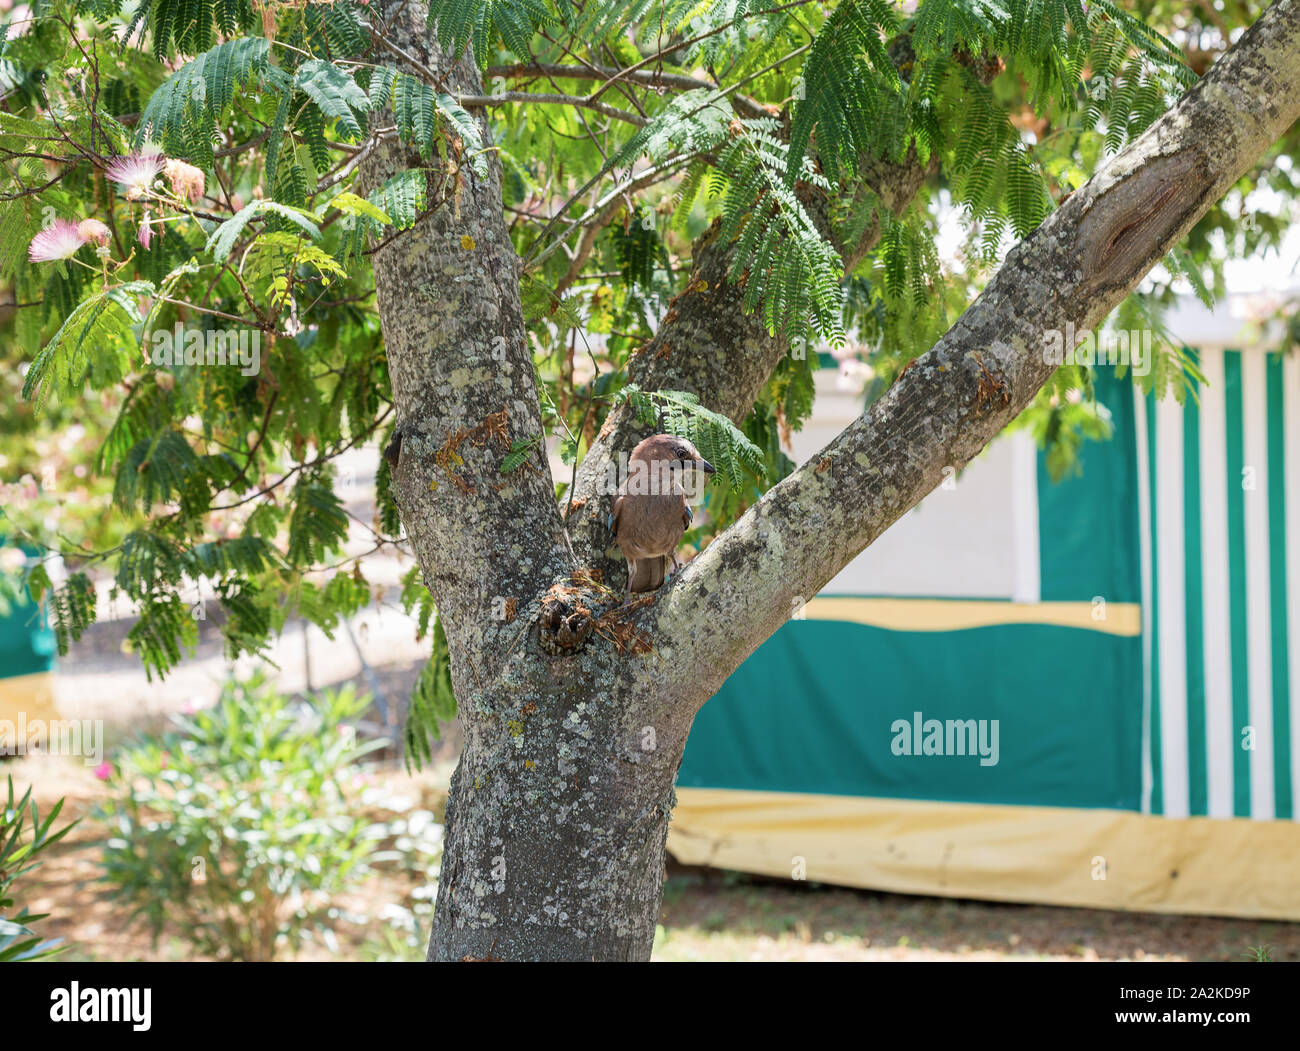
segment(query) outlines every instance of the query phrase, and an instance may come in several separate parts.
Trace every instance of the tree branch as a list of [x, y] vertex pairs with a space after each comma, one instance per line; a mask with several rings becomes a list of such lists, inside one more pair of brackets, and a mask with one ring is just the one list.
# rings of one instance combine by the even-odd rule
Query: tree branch
[[496, 95], [463, 95], [457, 100], [465, 107], [487, 107], [512, 103], [557, 104], [589, 109], [615, 119], [640, 127], [649, 122], [636, 114], [587, 97], [550, 93], [516, 92], [504, 92]]
[[[1300, 115], [1300, 0], [1279, 0], [1175, 107], [1104, 167], [1010, 255], [990, 285], [938, 344], [907, 370], [890, 391], [808, 463], [768, 492], [743, 518], [692, 561], [637, 625], [657, 638], [656, 681], [683, 689], [698, 707], [748, 655], [789, 617], [794, 602], [815, 595], [838, 571], [941, 482], [945, 467], [963, 467], [1029, 403], [1056, 369], [1044, 353], [1045, 333], [1073, 322], [1077, 332], [1097, 327], [1164, 255]], [[727, 623], [725, 637], [708, 626]]]
[[[500, 641], [518, 631], [496, 612], [513, 598], [521, 608], [570, 571], [571, 554], [554, 499], [554, 487], [545, 458], [536, 453], [535, 469], [502, 474], [500, 466], [513, 442], [544, 434], [531, 355], [526, 339], [519, 290], [519, 263], [511, 243], [501, 205], [501, 164], [495, 152], [487, 152], [485, 176], [466, 166], [446, 178], [456, 195], [454, 208], [441, 208], [374, 250], [372, 258], [400, 438], [393, 448], [393, 489], [406, 530], [449, 636], [457, 694], [467, 703], [476, 690], [472, 667], [484, 667]], [[390, 0], [384, 4], [388, 47], [426, 74], [444, 80], [453, 94], [476, 96], [483, 90], [472, 57], [455, 63], [439, 50], [422, 6]], [[362, 194], [397, 172], [422, 166], [418, 158], [397, 140], [383, 139], [361, 162], [358, 177]], [[485, 142], [492, 140], [483, 115], [479, 116]]]
[[[768, 335], [760, 311], [745, 312], [744, 293], [731, 279], [732, 246], [715, 241], [716, 226], [696, 242], [692, 254], [696, 267], [652, 339], [629, 363], [629, 378], [645, 390], [680, 389], [696, 394], [704, 404], [740, 423], [788, 348], [785, 340]], [[620, 451], [630, 450], [648, 432], [631, 412], [615, 408], [581, 466], [575, 490], [583, 511], [567, 523], [578, 559], [611, 574], [618, 559], [605, 557], [607, 501], [600, 499], [609, 461]], [[902, 164], [877, 159], [864, 165], [855, 194], [860, 207], [871, 194], [898, 216], [905, 211], [934, 167], [921, 166], [913, 151]], [[850, 245], [844, 243], [830, 219], [831, 201], [824, 193], [807, 188], [804, 203], [826, 238], [839, 249], [847, 273], [866, 257], [881, 237], [880, 219], [868, 222]], [[911, 40], [904, 34], [890, 43], [890, 56], [897, 65], [912, 59]], [[994, 64], [982, 63], [976, 74], [987, 83], [995, 74]]]
[[[719, 85], [685, 74], [668, 73], [650, 69], [622, 70], [612, 67], [536, 63], [489, 67], [486, 71], [487, 78], [525, 79], [535, 77], [612, 81], [616, 78], [642, 86], [679, 92], [699, 90], [719, 91]], [[733, 103], [738, 111], [750, 118], [773, 116], [770, 110], [750, 97], [742, 95], [732, 95]]]

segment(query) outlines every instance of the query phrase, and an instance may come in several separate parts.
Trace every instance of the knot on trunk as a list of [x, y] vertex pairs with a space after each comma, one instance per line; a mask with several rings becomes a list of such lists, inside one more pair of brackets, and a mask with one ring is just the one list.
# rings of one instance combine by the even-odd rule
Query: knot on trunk
[[591, 610], [584, 603], [579, 589], [556, 583], [552, 586], [543, 600], [540, 620], [539, 643], [544, 651], [553, 655], [563, 655], [575, 652], [582, 647], [591, 634], [593, 621]]

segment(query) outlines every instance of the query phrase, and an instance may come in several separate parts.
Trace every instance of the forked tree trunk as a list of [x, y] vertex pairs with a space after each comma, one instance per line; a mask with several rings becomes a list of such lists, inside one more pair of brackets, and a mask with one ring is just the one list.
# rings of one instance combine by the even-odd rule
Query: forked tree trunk
[[[727, 676], [788, 617], [795, 597], [808, 597], [942, 480], [944, 467], [961, 468], [1023, 409], [1052, 374], [1042, 352], [1045, 329], [1094, 327], [1300, 114], [1300, 0], [1279, 0], [1184, 100], [1084, 186], [1015, 251], [978, 301], [872, 408], [811, 461], [773, 489], [642, 608], [611, 618], [623, 581], [605, 591], [588, 576], [601, 557], [595, 531], [608, 502], [590, 481], [619, 449], [598, 442], [584, 476], [582, 523], [573, 522], [577, 554], [559, 514], [545, 457], [504, 477], [499, 466], [511, 441], [543, 433], [535, 381], [520, 310], [517, 262], [503, 217], [499, 163], [492, 154], [487, 176], [439, 171], [432, 182], [454, 190], [412, 229], [387, 241], [372, 258], [402, 442], [393, 478], [402, 520], [446, 627], [465, 743], [448, 806], [445, 850], [429, 959], [647, 959], [661, 899], [665, 842], [677, 769], [694, 714]], [[717, 326], [685, 326], [711, 342], [702, 368], [678, 370], [705, 402], [734, 415], [776, 361], [773, 342], [756, 347], [752, 326], [737, 326], [736, 368], [728, 369]], [[407, 71], [434, 74], [451, 94], [480, 94], [478, 71], [439, 54], [419, 5], [392, 0], [380, 5], [393, 51], [415, 58]], [[368, 187], [420, 161], [388, 141], [360, 169]], [[921, 177], [913, 170], [895, 173], [898, 208]], [[648, 384], [656, 367], [637, 365]]]

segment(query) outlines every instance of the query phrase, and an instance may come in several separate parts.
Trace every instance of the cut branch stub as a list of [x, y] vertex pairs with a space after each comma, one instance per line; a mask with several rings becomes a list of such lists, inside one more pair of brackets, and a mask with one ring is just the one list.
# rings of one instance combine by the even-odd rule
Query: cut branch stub
[[539, 628], [539, 643], [542, 649], [549, 654], [559, 656], [575, 653], [582, 648], [592, 631], [593, 619], [590, 608], [585, 604], [580, 589], [557, 584], [552, 586], [543, 600]]
[[1080, 269], [1085, 277], [1077, 295], [1084, 297], [1130, 283], [1135, 265], [1145, 268], [1163, 256], [1172, 233], [1181, 227], [1189, 215], [1198, 214], [1213, 182], [1209, 172], [1209, 162], [1203, 151], [1195, 147], [1149, 160], [1093, 201], [1078, 226]]

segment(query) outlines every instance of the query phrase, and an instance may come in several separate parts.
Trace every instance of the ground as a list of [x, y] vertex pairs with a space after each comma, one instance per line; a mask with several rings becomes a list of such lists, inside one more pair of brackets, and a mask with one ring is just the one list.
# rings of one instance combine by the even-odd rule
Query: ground
[[[739, 874], [672, 865], [669, 872], [654, 959], [661, 961], [726, 960], [780, 961], [845, 960], [1243, 960], [1246, 951], [1266, 945], [1274, 961], [1300, 961], [1300, 924], [1025, 906], [890, 894], [762, 879]], [[53, 913], [41, 926], [43, 934], [66, 938], [72, 960], [172, 960], [196, 958], [184, 943], [165, 936], [155, 947], [145, 929], [123, 925], [120, 908], [105, 898], [98, 877], [96, 840], [103, 832], [84, 821], [35, 874], [26, 899], [34, 911]], [[369, 923], [341, 923], [337, 953], [322, 945], [308, 946], [301, 959], [418, 959], [420, 948], [383, 941], [384, 925], [374, 919], [389, 903], [405, 903], [422, 880], [412, 871], [387, 871], [367, 882], [362, 893], [340, 903], [349, 914], [372, 917]], [[63, 794], [70, 818], [85, 815], [105, 788], [88, 769], [67, 758], [28, 757], [4, 766], [21, 783], [31, 779], [43, 808]], [[397, 767], [376, 776], [394, 791], [407, 793], [440, 814], [449, 765], [444, 762], [431, 772], [411, 777]]]

